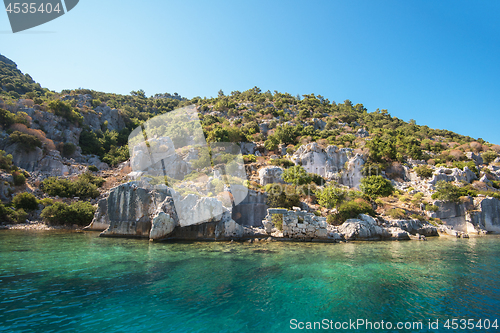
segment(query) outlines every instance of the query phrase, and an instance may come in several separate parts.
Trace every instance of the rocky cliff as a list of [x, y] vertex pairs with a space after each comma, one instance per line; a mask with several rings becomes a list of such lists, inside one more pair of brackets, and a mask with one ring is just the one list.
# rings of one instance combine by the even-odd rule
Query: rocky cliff
[[91, 230], [104, 230], [101, 235], [105, 237], [131, 237], [148, 238], [152, 240], [157, 240], [170, 238], [185, 239], [229, 239], [241, 237], [244, 229], [232, 219], [230, 210], [224, 207], [220, 201], [215, 198], [199, 197], [191, 194], [184, 197], [164, 185], [156, 186], [152, 188], [143, 186], [142, 182], [130, 182], [117, 186], [111, 190], [108, 197], [99, 201], [97, 211], [92, 222], [86, 229]]

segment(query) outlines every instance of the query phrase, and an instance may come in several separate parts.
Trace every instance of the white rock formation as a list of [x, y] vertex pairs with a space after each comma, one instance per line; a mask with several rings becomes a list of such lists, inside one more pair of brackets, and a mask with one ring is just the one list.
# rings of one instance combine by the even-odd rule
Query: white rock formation
[[275, 183], [284, 183], [283, 179], [281, 178], [284, 171], [282, 167], [276, 166], [266, 166], [268, 167], [261, 168], [259, 171], [259, 175], [260, 185], [264, 186], [265, 185]]
[[336, 179], [342, 184], [351, 187], [359, 187], [359, 182], [362, 177], [361, 171], [364, 164], [362, 156], [358, 154], [354, 155], [352, 149], [346, 148], [339, 149], [335, 146], [329, 146], [325, 149], [321, 148], [317, 143], [315, 142], [299, 147], [292, 157], [292, 161], [297, 165], [302, 165], [307, 172], [317, 174], [328, 180]]

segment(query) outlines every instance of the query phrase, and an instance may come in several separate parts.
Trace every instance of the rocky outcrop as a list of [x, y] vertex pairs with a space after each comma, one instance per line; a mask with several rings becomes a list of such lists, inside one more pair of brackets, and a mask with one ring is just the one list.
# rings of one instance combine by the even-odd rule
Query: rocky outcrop
[[360, 214], [358, 219], [349, 219], [342, 224], [338, 229], [341, 234], [343, 234], [346, 240], [377, 240], [386, 239], [392, 237], [388, 230], [378, 225], [378, 222], [372, 217], [364, 214]]
[[149, 146], [144, 142], [137, 144], [132, 148], [131, 155], [131, 166], [133, 171], [139, 175], [145, 174], [155, 176], [164, 176], [164, 171], [167, 176], [177, 179], [182, 179], [191, 172], [190, 161], [184, 159], [176, 153], [174, 145], [172, 141], [169, 137], [161, 137], [159, 138], [153, 138], [148, 141]]
[[463, 181], [469, 183], [473, 180], [477, 178], [476, 174], [466, 167], [462, 170], [455, 168], [451, 169], [443, 167], [435, 169], [432, 179], [427, 183], [434, 186], [439, 181], [443, 180], [447, 182], [458, 181], [458, 182]]
[[363, 177], [361, 172], [364, 160], [361, 155], [353, 153], [352, 149], [346, 148], [339, 149], [335, 146], [329, 146], [325, 149], [321, 148], [317, 143], [314, 142], [309, 144], [299, 147], [292, 157], [292, 161], [297, 165], [302, 165], [307, 172], [317, 174], [328, 180], [337, 180], [342, 184], [351, 187], [359, 187], [359, 180]]
[[466, 152], [465, 154], [468, 159], [472, 159], [475, 163], [478, 166], [484, 164], [482, 156], [480, 154], [476, 154], [472, 152]]
[[471, 213], [470, 217], [470, 221], [473, 225], [485, 230], [489, 232], [500, 233], [500, 200], [493, 198], [478, 198], [477, 206], [480, 211], [475, 211]]
[[43, 157], [43, 150], [38, 147], [37, 146], [34, 150], [28, 151], [19, 148], [17, 143], [6, 146], [4, 150], [5, 150], [6, 154], [11, 154], [13, 158], [12, 163], [20, 168], [24, 169], [29, 172], [35, 171], [37, 169], [39, 162]]
[[[111, 190], [108, 197], [99, 201], [97, 211], [92, 222], [86, 229], [93, 230], [104, 230], [100, 236], [107, 237], [131, 237], [148, 238], [152, 240], [159, 240], [169, 238], [191, 239], [195, 233], [202, 239], [210, 239], [213, 235], [214, 239], [238, 238], [243, 234], [243, 228], [231, 218], [231, 212], [223, 206], [221, 202], [215, 198], [205, 197], [198, 197], [192, 194], [183, 197], [172, 189], [165, 186], [157, 186], [153, 188], [145, 188], [141, 182], [131, 182], [117, 186]], [[215, 228], [199, 226], [208, 223]], [[207, 233], [203, 234], [204, 229]]]
[[260, 185], [264, 186], [268, 184], [277, 183], [284, 183], [283, 178], [282, 180], [282, 175], [284, 171], [283, 168], [276, 166], [268, 166], [259, 170], [259, 177]]
[[362, 138], [369, 137], [369, 133], [366, 129], [362, 128], [361, 128], [356, 132], [356, 136]]
[[104, 105], [100, 105], [94, 109], [100, 117], [100, 123], [106, 126], [107, 129], [111, 131], [116, 130], [114, 131], [119, 131], [125, 128], [125, 123], [120, 111], [116, 109], [112, 109], [108, 106]]
[[427, 236], [439, 236], [437, 228], [424, 221], [420, 221], [415, 219], [409, 220], [395, 220], [387, 221], [391, 228], [397, 228], [402, 230], [412, 235], [416, 235], [417, 234]]
[[352, 158], [348, 160], [347, 166], [343, 172], [340, 181], [341, 184], [348, 186], [352, 188], [359, 188], [361, 181], [363, 177], [362, 170], [364, 166], [365, 162], [361, 155], [357, 154]]
[[1, 171], [0, 172], [0, 201], [10, 201], [11, 197], [11, 193], [13, 192], [12, 186], [14, 182], [13, 177], [11, 174]]

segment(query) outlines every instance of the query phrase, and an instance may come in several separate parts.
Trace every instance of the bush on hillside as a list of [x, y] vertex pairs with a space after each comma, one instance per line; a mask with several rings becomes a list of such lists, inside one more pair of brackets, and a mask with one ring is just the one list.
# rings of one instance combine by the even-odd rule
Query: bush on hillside
[[40, 216], [45, 219], [48, 223], [53, 225], [76, 224], [80, 226], [84, 226], [90, 224], [93, 218], [94, 213], [96, 208], [92, 206], [89, 202], [77, 202], [70, 205], [65, 204], [60, 202], [56, 202], [52, 205], [48, 206], [44, 208]]
[[361, 188], [364, 193], [371, 198], [374, 199], [378, 197], [386, 197], [391, 195], [394, 191], [392, 184], [381, 176], [377, 176], [372, 176], [366, 177], [361, 180]]
[[375, 217], [375, 212], [372, 207], [370, 203], [360, 198], [355, 199], [355, 200], [342, 203], [339, 207], [337, 213], [333, 215], [329, 215], [334, 217], [327, 218], [327, 222], [334, 225], [340, 225], [348, 219], [357, 218], [359, 214], [367, 214]]
[[19, 148], [23, 149], [27, 152], [29, 152], [36, 149], [36, 147], [42, 147], [42, 143], [40, 139], [33, 135], [23, 133], [19, 131], [15, 131], [11, 134], [10, 134], [9, 138], [12, 143], [17, 143]]
[[14, 197], [12, 202], [13, 206], [17, 209], [22, 209], [30, 211], [35, 210], [38, 208], [38, 201], [36, 197], [32, 194], [27, 192], [23, 192], [18, 194]]
[[423, 179], [427, 178], [431, 178], [433, 174], [433, 169], [425, 165], [421, 165], [414, 168], [415, 171], [419, 177]]
[[67, 197], [78, 197], [82, 199], [95, 198], [99, 195], [98, 187], [102, 186], [105, 181], [103, 178], [94, 176], [90, 173], [85, 173], [80, 175], [76, 181], [72, 181], [68, 179], [59, 179], [56, 177], [50, 177], [44, 180], [41, 185], [41, 189], [46, 193], [52, 196]]

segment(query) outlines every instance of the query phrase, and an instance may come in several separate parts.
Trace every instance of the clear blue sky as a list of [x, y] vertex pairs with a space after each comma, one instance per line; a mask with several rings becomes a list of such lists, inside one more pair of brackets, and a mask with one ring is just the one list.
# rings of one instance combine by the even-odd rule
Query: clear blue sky
[[387, 109], [394, 116], [434, 128], [447, 129], [500, 144], [500, 1], [427, 1], [421, 0], [309, 1], [155, 1], [80, 0], [79, 4], [67, 14], [47, 24], [16, 34], [11, 34], [6, 12], [0, 14], [0, 53], [15, 61], [20, 69], [51, 90], [82, 88], [126, 94], [133, 90], [144, 89], [147, 95], [165, 92], [176, 92], [187, 98], [216, 96], [219, 88], [228, 93], [234, 90], [246, 90], [256, 86], [266, 90], [303, 94], [316, 93], [338, 102], [349, 99], [355, 103], [363, 103], [370, 112], [378, 108]]

